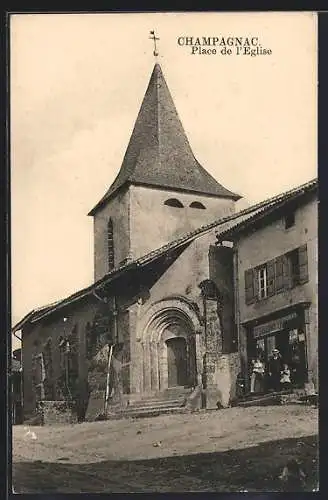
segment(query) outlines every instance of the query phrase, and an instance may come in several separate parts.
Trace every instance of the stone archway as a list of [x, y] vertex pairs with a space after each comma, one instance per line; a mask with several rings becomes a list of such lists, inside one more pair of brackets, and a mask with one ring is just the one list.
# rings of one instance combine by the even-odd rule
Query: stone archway
[[138, 335], [142, 348], [142, 364], [143, 368], [140, 386], [140, 393], [152, 393], [164, 390], [175, 385], [194, 386], [198, 384], [198, 373], [200, 373], [196, 355], [198, 350], [198, 334], [202, 328], [197, 313], [189, 303], [181, 299], [168, 299], [156, 303], [148, 309], [139, 324]]

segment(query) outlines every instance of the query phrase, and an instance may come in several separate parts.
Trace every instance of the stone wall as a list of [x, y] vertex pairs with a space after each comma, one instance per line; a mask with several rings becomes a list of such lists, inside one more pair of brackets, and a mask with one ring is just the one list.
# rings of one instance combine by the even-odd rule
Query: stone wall
[[234, 315], [234, 300], [233, 277], [233, 252], [232, 248], [225, 246], [219, 246], [211, 245], [209, 249], [209, 274], [210, 278], [215, 284], [218, 290], [220, 296], [221, 306], [222, 336], [222, 352], [225, 353], [236, 352], [238, 349], [237, 332]]
[[[100, 349], [94, 358], [90, 361], [88, 375], [89, 397], [85, 420], [91, 421], [97, 419], [105, 410], [105, 404], [107, 380], [108, 363], [110, 350], [110, 346], [107, 344]], [[125, 364], [126, 354], [124, 345], [120, 344], [113, 347], [112, 356], [109, 374], [109, 387], [107, 411], [110, 412], [112, 407], [124, 407], [127, 399], [124, 395], [129, 393], [129, 365]]]
[[215, 377], [216, 382], [218, 390], [218, 401], [219, 405], [225, 408], [229, 406], [231, 402], [235, 399], [236, 395], [236, 386], [237, 376], [240, 371], [240, 360], [239, 353], [232, 353], [230, 354], [224, 354], [218, 357], [216, 364]]
[[42, 425], [53, 425], [72, 424], [77, 422], [77, 415], [75, 410], [69, 405], [64, 401], [40, 401], [37, 406], [37, 412], [40, 417]]
[[[220, 198], [208, 195], [181, 192], [165, 189], [156, 189], [144, 186], [130, 186], [130, 230], [131, 252], [133, 258], [137, 258], [173, 240], [190, 231], [215, 220], [233, 213], [235, 209], [235, 202], [227, 198]], [[173, 198], [179, 200], [184, 207], [179, 208], [165, 205], [165, 201]], [[196, 209], [189, 206], [193, 202], [201, 202], [206, 208], [204, 209]], [[156, 220], [156, 224], [152, 224], [152, 220]], [[151, 231], [148, 230], [151, 223]]]
[[104, 276], [108, 271], [108, 234], [107, 225], [110, 218], [112, 219], [113, 225], [114, 255], [115, 266], [118, 267], [121, 262], [128, 257], [130, 249], [129, 205], [130, 203], [129, 190], [124, 190], [120, 192], [95, 213], [94, 218], [94, 277], [96, 281]]
[[[86, 344], [85, 340], [86, 332], [86, 325], [92, 322], [99, 306], [99, 301], [95, 298], [91, 297], [86, 300], [75, 303], [62, 310], [50, 317], [31, 326], [27, 325], [23, 330], [22, 341], [23, 386], [24, 414], [24, 419], [32, 417], [36, 410], [36, 396], [33, 384], [33, 357], [43, 352], [45, 346], [50, 339], [52, 346], [52, 375], [54, 383], [60, 378], [62, 369], [60, 362], [60, 354], [59, 341], [60, 337], [68, 337], [77, 325], [78, 347], [78, 358], [79, 382], [82, 388], [86, 384], [88, 367], [86, 355]], [[59, 399], [57, 391], [54, 396], [55, 401]]]

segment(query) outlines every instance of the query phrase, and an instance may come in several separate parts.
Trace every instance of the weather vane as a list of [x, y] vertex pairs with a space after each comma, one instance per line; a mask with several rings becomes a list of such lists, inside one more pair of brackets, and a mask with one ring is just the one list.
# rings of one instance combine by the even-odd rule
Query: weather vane
[[153, 40], [154, 44], [154, 49], [153, 54], [156, 58], [159, 55], [157, 51], [156, 41], [160, 40], [158, 39], [160, 38], [156, 37], [155, 32], [153, 29], [151, 32], [150, 30], [150, 35], [152, 36], [148, 37]]

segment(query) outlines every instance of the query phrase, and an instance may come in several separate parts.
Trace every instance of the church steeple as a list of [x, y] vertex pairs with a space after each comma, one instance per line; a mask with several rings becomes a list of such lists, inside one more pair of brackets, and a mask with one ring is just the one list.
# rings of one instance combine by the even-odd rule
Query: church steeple
[[194, 156], [175, 107], [174, 103], [162, 72], [160, 65], [156, 62], [129, 142], [119, 174], [105, 195], [91, 211], [88, 215], [94, 215], [99, 208], [118, 190], [127, 183], [199, 193], [236, 200], [241, 197], [236, 194], [232, 193], [216, 181], [197, 161]]
[[163, 245], [200, 226], [233, 212], [235, 208], [235, 201], [240, 197], [220, 185], [195, 159], [177, 112], [159, 64], [156, 62], [118, 175], [106, 193], [89, 214], [94, 218], [94, 250], [95, 280], [99, 279], [111, 269], [120, 265], [128, 260], [137, 258]]

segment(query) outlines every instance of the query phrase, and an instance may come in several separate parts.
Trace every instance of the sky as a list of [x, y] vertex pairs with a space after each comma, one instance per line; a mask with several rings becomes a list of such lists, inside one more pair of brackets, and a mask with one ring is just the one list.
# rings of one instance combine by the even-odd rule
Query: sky
[[[93, 221], [86, 215], [103, 195], [118, 173], [133, 126], [155, 62], [149, 31], [154, 29], [159, 37], [157, 59], [161, 66], [196, 159], [225, 187], [242, 195], [241, 208], [308, 181], [317, 175], [317, 143], [316, 116], [317, 82], [316, 15], [311, 13], [264, 13], [51, 14], [12, 15], [10, 20], [11, 160], [12, 324], [33, 308], [60, 299], [93, 282]], [[254, 57], [247, 55], [222, 55], [218, 47], [216, 55], [191, 54], [191, 47], [178, 45], [178, 37], [258, 37], [262, 47], [270, 49], [273, 54]]]

